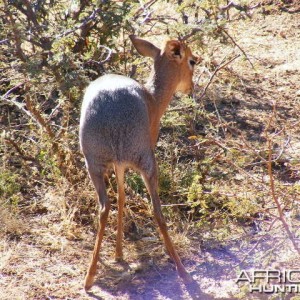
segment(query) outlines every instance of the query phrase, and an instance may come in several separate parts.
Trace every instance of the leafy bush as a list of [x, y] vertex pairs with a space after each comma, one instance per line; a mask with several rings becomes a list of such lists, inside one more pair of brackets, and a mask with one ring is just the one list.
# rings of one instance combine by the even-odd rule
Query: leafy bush
[[21, 190], [21, 186], [18, 182], [18, 175], [14, 174], [9, 171], [5, 171], [0, 173], [0, 205], [10, 206], [11, 205], [15, 207], [17, 207], [19, 202], [19, 199], [20, 195], [19, 194]]

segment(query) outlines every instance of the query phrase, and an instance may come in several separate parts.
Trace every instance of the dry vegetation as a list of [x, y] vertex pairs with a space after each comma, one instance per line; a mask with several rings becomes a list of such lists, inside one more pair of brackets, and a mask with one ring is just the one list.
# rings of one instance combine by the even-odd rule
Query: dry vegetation
[[125, 262], [116, 264], [113, 260], [116, 222], [116, 188], [113, 174], [107, 189], [114, 204], [101, 253], [101, 267], [91, 294], [86, 294], [83, 289], [83, 279], [92, 250], [97, 223], [97, 208], [94, 190], [88, 178], [78, 146], [77, 130], [82, 93], [88, 81], [106, 72], [119, 72], [143, 81], [151, 62], [137, 57], [128, 42], [128, 34], [133, 32], [146, 37], [158, 44], [167, 36], [187, 38], [191, 46], [202, 58], [195, 75], [196, 89], [193, 99], [177, 96], [163, 119], [157, 154], [160, 171], [160, 192], [171, 233], [185, 264], [204, 294], [199, 299], [300, 299], [298, 294], [249, 294], [246, 286], [239, 286], [234, 282], [239, 270], [254, 268], [278, 269], [299, 268], [300, 200], [300, 128], [299, 124], [300, 98], [300, 22], [298, 1], [262, 1], [260, 6], [255, 1], [227, 6], [226, 1], [204, 1], [198, 6], [191, 1], [151, 1], [144, 7], [133, 1], [96, 4], [81, 1], [80, 10], [72, 9], [68, 1], [60, 1], [47, 12], [37, 0], [31, 14], [26, 2], [5, 1], [1, 4], [2, 26], [0, 46], [1, 91], [0, 198], [0, 299], [197, 299], [197, 289], [187, 290], [177, 277], [173, 264], [166, 254], [152, 218], [151, 206], [140, 177], [131, 171], [127, 174], [124, 253]]

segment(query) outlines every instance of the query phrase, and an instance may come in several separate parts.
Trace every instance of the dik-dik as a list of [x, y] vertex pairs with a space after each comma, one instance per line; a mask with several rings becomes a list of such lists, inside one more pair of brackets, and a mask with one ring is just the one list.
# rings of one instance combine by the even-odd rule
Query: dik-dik
[[99, 202], [99, 210], [100, 214], [98, 231], [92, 258], [85, 280], [85, 290], [90, 289], [93, 284], [96, 271], [100, 248], [110, 208], [110, 202], [107, 195], [104, 177], [107, 170], [113, 166], [116, 177], [118, 189], [118, 215], [116, 249], [115, 255], [117, 259], [122, 259], [122, 249], [123, 227], [122, 219], [125, 198], [124, 183], [124, 173], [127, 168], [132, 168], [140, 172], [150, 195], [153, 206], [154, 215], [160, 229], [167, 251], [175, 263], [180, 276], [186, 284], [193, 280], [183, 265], [175, 249], [168, 233], [166, 223], [161, 210], [160, 199], [158, 193], [158, 174], [154, 152], [159, 132], [160, 120], [167, 108], [174, 93], [178, 91], [189, 94], [193, 89], [193, 83], [192, 79], [196, 58], [192, 53], [189, 47], [177, 40], [171, 40], [165, 43], [161, 49], [147, 41], [133, 35], [129, 37], [137, 51], [143, 56], [150, 57], [154, 60], [153, 70], [145, 86], [128, 77], [117, 75], [105, 75], [92, 82], [88, 87], [85, 93], [81, 111], [80, 126], [80, 143], [90, 177], [96, 190]]

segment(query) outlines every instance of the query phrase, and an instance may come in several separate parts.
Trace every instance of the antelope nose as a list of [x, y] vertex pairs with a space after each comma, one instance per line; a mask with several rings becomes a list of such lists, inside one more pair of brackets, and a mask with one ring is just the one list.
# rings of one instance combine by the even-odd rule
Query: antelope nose
[[192, 83], [189, 91], [188, 92], [188, 96], [192, 98], [193, 98], [194, 92], [194, 84]]

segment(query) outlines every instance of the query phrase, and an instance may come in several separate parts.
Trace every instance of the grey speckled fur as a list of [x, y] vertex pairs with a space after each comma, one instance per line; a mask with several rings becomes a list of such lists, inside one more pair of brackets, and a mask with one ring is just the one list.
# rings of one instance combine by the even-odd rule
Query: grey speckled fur
[[147, 156], [152, 157], [150, 141], [149, 120], [147, 108], [145, 101], [146, 97], [152, 97], [146, 89], [134, 80], [124, 76], [118, 75], [104, 75], [91, 83], [88, 87], [85, 94], [82, 106], [80, 124], [80, 145], [85, 157], [89, 169], [94, 167], [103, 171], [112, 163], [122, 163], [133, 167], [142, 166], [144, 171], [148, 168], [152, 169], [152, 158], [148, 161]]

